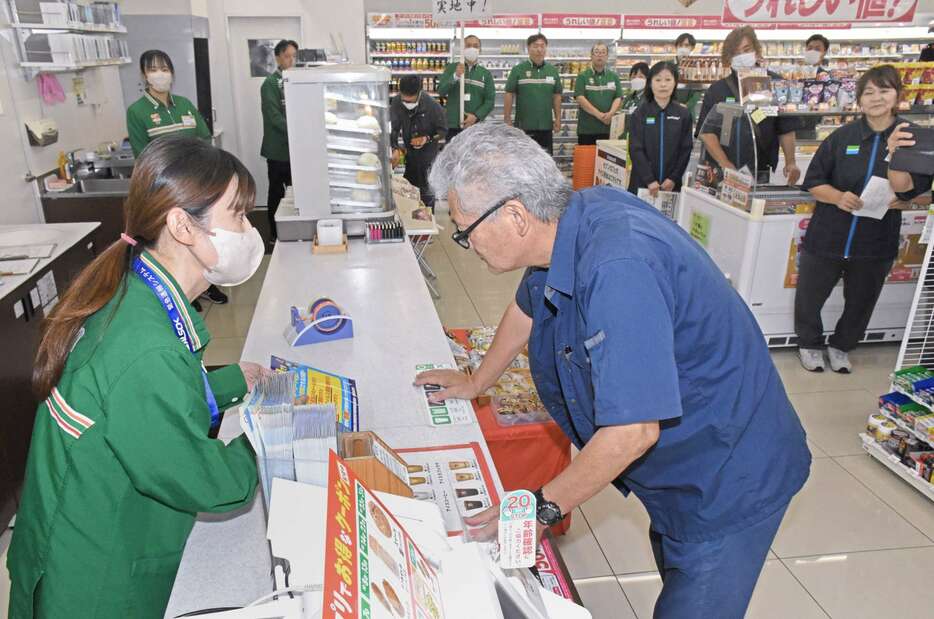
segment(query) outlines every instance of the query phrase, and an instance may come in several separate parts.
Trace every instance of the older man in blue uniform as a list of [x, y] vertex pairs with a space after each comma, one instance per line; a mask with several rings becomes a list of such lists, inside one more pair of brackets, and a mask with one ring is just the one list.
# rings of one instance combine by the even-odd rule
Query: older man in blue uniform
[[[800, 421], [789, 401], [755, 319], [702, 247], [657, 211], [626, 192], [602, 186], [573, 193], [551, 158], [518, 129], [485, 123], [464, 131], [438, 158], [429, 178], [437, 196], [447, 196], [455, 228], [454, 241], [474, 249], [494, 273], [524, 268], [527, 272], [479, 370], [470, 377], [447, 370], [420, 375], [416, 382], [442, 384], [438, 398], [472, 398], [489, 388], [527, 342], [533, 378], [544, 405], [581, 452], [566, 469], [537, 492], [539, 524], [550, 526], [611, 483], [624, 493], [634, 492], [651, 516], [650, 538], [664, 585], [655, 610], [655, 618], [710, 617], [742, 618], [763, 564], [789, 502], [808, 477], [811, 458]], [[493, 508], [470, 521], [478, 537], [495, 536], [498, 509]]]

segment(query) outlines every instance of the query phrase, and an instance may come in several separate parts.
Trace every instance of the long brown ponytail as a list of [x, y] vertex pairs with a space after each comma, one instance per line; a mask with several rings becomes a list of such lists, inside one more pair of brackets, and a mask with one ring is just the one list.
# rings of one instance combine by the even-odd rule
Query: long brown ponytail
[[94, 260], [75, 278], [45, 321], [33, 371], [33, 386], [39, 400], [46, 398], [61, 378], [65, 363], [77, 333], [86, 319], [101, 309], [126, 287], [126, 277], [134, 259], [140, 252], [156, 243], [166, 224], [166, 216], [172, 208], [182, 208], [197, 221], [204, 222], [211, 206], [223, 196], [233, 178], [237, 178], [237, 193], [233, 206], [237, 211], [248, 211], [253, 207], [255, 198], [255, 183], [251, 175], [236, 157], [199, 139], [179, 136], [167, 136], [154, 141], [144, 149], [134, 168], [128, 197], [124, 205], [126, 234], [138, 241], [135, 247], [119, 240], [112, 244]]

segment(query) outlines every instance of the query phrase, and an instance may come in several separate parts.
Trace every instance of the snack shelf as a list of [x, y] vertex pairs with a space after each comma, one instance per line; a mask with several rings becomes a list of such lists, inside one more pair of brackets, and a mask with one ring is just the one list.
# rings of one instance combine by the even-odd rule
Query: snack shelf
[[862, 441], [862, 447], [869, 455], [884, 465], [897, 475], [913, 486], [930, 500], [934, 502], [934, 485], [925, 481], [913, 470], [902, 464], [900, 460], [895, 456], [889, 453], [870, 436], [865, 433], [860, 433], [859, 436]]
[[918, 398], [912, 393], [906, 391], [893, 385], [893, 390], [898, 393], [904, 395], [912, 400], [912, 401], [930, 411], [934, 412], [934, 408], [931, 404], [927, 403], [922, 400]]
[[388, 57], [393, 58], [420, 58], [424, 57], [429, 58], [450, 58], [450, 54], [446, 53], [430, 53], [402, 52], [395, 53], [393, 52], [370, 52], [370, 56], [374, 58], [384, 58]]
[[896, 424], [898, 428], [907, 432], [924, 443], [928, 444], [932, 444], [932, 439], [924, 434], [916, 430], [911, 426], [910, 426], [900, 419], [893, 415], [887, 410], [880, 407], [879, 413], [885, 416], [890, 421]]

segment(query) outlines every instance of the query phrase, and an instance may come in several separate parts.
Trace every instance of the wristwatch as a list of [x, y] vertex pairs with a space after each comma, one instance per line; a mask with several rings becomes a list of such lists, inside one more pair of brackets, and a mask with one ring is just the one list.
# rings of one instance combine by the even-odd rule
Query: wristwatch
[[556, 503], [545, 500], [541, 487], [534, 493], [537, 503], [537, 512], [536, 516], [538, 522], [546, 526], [551, 526], [558, 523], [565, 518], [561, 511], [560, 507]]

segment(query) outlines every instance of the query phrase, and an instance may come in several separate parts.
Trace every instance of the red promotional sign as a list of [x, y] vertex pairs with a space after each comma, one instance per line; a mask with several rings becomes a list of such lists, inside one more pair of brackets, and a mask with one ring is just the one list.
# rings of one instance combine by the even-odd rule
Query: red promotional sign
[[[685, 30], [708, 29], [731, 29], [737, 26], [737, 22], [727, 23], [721, 16], [713, 15], [624, 15], [623, 20], [623, 29], [662, 29]], [[753, 26], [758, 30], [791, 29], [850, 29], [850, 23], [815, 23], [811, 22], [797, 23], [765, 23], [743, 22]]]
[[464, 27], [483, 28], [538, 28], [538, 14], [504, 14], [478, 20], [464, 22]]
[[559, 13], [546, 13], [542, 15], [542, 28], [620, 28], [621, 24], [620, 14], [591, 14], [573, 13], [569, 14]]
[[434, 22], [431, 13], [369, 13], [367, 21], [370, 27], [388, 27], [411, 28], [432, 28], [440, 26]]
[[723, 11], [723, 22], [732, 24], [755, 22], [781, 23], [783, 27], [787, 24], [802, 23], [808, 24], [837, 22], [854, 23], [911, 23], [919, 0], [724, 0]]

